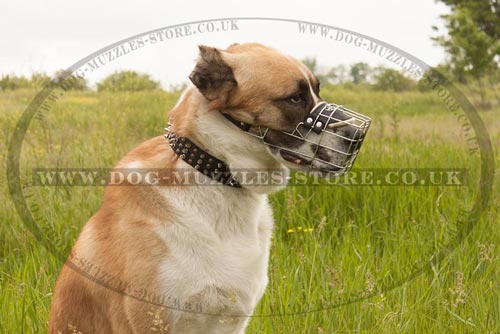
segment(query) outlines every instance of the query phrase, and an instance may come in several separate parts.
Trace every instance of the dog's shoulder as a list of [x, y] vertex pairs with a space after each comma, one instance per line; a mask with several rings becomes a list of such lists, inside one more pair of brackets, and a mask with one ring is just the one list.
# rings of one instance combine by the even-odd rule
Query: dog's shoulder
[[172, 151], [166, 139], [162, 135], [145, 141], [133, 149], [122, 159], [110, 173], [110, 181], [105, 190], [101, 211], [114, 215], [113, 220], [123, 222], [148, 221], [165, 222], [171, 219], [169, 204], [166, 198], [160, 194], [158, 186], [169, 186], [172, 181], [177, 161], [177, 157]]
[[119, 162], [115, 168], [170, 168], [176, 160], [176, 157], [164, 136], [158, 136], [143, 142], [133, 149], [123, 158]]

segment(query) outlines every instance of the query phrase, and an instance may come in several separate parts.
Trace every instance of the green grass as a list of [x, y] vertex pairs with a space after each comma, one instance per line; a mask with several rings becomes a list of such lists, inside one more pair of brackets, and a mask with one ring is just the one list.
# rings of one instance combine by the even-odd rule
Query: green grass
[[[477, 195], [479, 157], [469, 155], [459, 123], [432, 92], [395, 93], [329, 89], [322, 97], [371, 116], [375, 120], [356, 163], [356, 168], [452, 167], [469, 168], [469, 186], [456, 188], [451, 187], [353, 186], [292, 187], [271, 196], [276, 224], [270, 260], [270, 284], [250, 323], [248, 333], [500, 333], [500, 229], [499, 180], [494, 181], [492, 199], [487, 211], [468, 237], [441, 261], [411, 280], [406, 279], [414, 263], [423, 263], [445, 243], [452, 241], [454, 229], [460, 229], [463, 210], [469, 210]], [[136, 93], [131, 94], [83, 92], [66, 95], [40, 120], [33, 121], [26, 136], [21, 157], [22, 174], [26, 175], [35, 167], [111, 167], [134, 146], [148, 138], [163, 133], [167, 113], [179, 95], [162, 92]], [[0, 333], [46, 333], [51, 294], [63, 261], [52, 254], [26, 228], [12, 205], [3, 169], [0, 189], [2, 220], [0, 226]], [[29, 205], [39, 204], [38, 223], [63, 254], [68, 253], [83, 224], [99, 208], [103, 191], [101, 187], [32, 187], [27, 189]], [[36, 92], [30, 91], [0, 92], [0, 124], [3, 138], [0, 143], [2, 169], [6, 166], [7, 142], [19, 117]], [[482, 113], [496, 148], [500, 145], [499, 109]], [[395, 281], [402, 283], [388, 290]], [[495, 152], [496, 163], [500, 164], [499, 155]]]

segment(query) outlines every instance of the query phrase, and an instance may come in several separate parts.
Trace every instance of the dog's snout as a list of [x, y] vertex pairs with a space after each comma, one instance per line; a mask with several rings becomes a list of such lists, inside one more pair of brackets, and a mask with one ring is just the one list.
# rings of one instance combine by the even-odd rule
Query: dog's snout
[[341, 110], [336, 110], [329, 118], [327, 128], [337, 133], [341, 133], [348, 141], [358, 141], [363, 139], [366, 132], [364, 129], [353, 116], [347, 114]]
[[363, 139], [365, 134], [365, 132], [361, 130], [358, 126], [351, 125], [347, 125], [345, 129], [346, 135], [346, 137], [353, 141], [359, 141]]
[[343, 122], [347, 121], [352, 118], [351, 117], [341, 110], [334, 110], [331, 116], [331, 118], [329, 124]]

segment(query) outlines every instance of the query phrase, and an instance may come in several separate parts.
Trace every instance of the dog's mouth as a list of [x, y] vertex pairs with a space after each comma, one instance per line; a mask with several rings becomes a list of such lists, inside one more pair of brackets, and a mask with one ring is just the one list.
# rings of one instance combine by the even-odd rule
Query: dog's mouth
[[[280, 149], [279, 152], [280, 156], [286, 161], [291, 163], [295, 165], [301, 169], [303, 169], [299, 167], [311, 167], [313, 164], [313, 160], [305, 158], [305, 157], [297, 153], [288, 150]], [[329, 166], [327, 167], [320, 167], [316, 169], [315, 174], [321, 177], [327, 178], [328, 177], [336, 176], [337, 173], [343, 169], [336, 166]]]
[[281, 149], [279, 151], [281, 157], [285, 160], [300, 166], [306, 166], [311, 165], [312, 161], [313, 160], [306, 159], [302, 156], [296, 153], [287, 150]]

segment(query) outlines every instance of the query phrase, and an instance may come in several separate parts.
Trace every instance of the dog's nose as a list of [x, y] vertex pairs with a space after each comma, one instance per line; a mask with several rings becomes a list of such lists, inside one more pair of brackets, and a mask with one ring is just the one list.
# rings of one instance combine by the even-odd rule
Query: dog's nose
[[351, 120], [351, 116], [348, 115], [339, 108], [340, 109], [333, 109], [333, 111], [329, 116], [331, 117], [329, 123], [330, 124], [340, 123], [348, 121], [350, 118]]
[[345, 132], [346, 137], [354, 141], [359, 141], [363, 139], [364, 139], [365, 133], [367, 133], [360, 128], [360, 127], [353, 125], [347, 125], [344, 130]]

